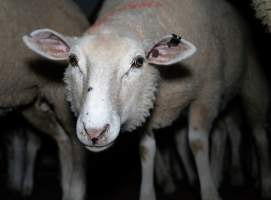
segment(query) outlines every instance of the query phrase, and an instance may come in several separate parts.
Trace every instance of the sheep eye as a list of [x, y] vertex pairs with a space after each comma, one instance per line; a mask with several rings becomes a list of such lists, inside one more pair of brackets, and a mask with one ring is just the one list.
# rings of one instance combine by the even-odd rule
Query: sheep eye
[[76, 55], [72, 54], [69, 56], [69, 63], [74, 67], [78, 66], [78, 59]]
[[143, 66], [144, 62], [144, 58], [142, 56], [138, 56], [133, 60], [132, 65], [132, 67], [139, 68]]

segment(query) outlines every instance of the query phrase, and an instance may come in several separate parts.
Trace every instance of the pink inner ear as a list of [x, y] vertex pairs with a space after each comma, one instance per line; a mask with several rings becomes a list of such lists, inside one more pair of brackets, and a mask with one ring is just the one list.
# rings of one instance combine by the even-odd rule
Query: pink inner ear
[[183, 51], [185, 46], [180, 45], [174, 46], [169, 46], [168, 43], [167, 43], [163, 41], [159, 43], [152, 48], [147, 56], [148, 59], [150, 63], [164, 63], [169, 61], [175, 58], [179, 53]]
[[68, 56], [70, 48], [69, 47], [67, 43], [59, 37], [49, 32], [38, 33], [33, 36], [32, 35], [32, 40], [41, 51], [44, 52], [44, 53], [57, 58], [63, 58]]

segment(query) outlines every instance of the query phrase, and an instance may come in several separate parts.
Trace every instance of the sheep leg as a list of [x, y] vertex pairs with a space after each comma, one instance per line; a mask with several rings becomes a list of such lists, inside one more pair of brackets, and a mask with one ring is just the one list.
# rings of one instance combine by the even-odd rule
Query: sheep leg
[[221, 120], [219, 120], [216, 124], [212, 134], [211, 141], [212, 141], [211, 154], [211, 167], [213, 174], [214, 181], [217, 188], [219, 188], [223, 178], [223, 171], [226, 146], [227, 146], [227, 137], [226, 128], [224, 122]]
[[253, 163], [250, 165], [252, 165], [250, 169], [251, 175], [253, 180], [254, 180], [256, 188], [259, 188], [260, 182], [258, 178], [259, 177], [259, 173], [260, 169], [259, 171], [258, 159], [257, 155], [256, 148], [253, 144], [252, 146], [250, 154], [251, 153], [250, 163]]
[[[47, 134], [55, 140], [58, 147], [58, 151], [60, 163], [61, 173], [62, 199], [65, 200], [80, 200], [84, 198], [85, 194], [85, 188], [79, 189], [77, 188], [80, 186], [85, 186], [85, 179], [78, 176], [83, 176], [83, 172], [77, 172], [77, 170], [82, 170], [83, 166], [79, 167], [82, 164], [81, 161], [83, 158], [77, 150], [76, 144], [72, 142], [74, 142], [72, 136], [69, 136], [57, 119], [55, 114], [50, 108], [45, 101], [37, 101], [35, 105], [23, 110], [22, 114], [31, 124], [40, 130]], [[73, 181], [74, 178], [78, 181]], [[75, 184], [79, 186], [75, 187]]]
[[57, 125], [57, 129], [58, 129], [57, 133], [53, 134], [57, 144], [59, 152], [58, 153], [60, 162], [61, 172], [61, 177], [62, 195], [62, 200], [72, 200], [70, 197], [71, 184], [73, 171], [73, 155], [72, 144], [70, 139], [66, 133], [60, 125]]
[[72, 158], [73, 164], [73, 170], [71, 179], [70, 194], [70, 198], [68, 199], [75, 200], [81, 200], [85, 199], [86, 189], [86, 175], [84, 165], [85, 167], [85, 152], [84, 150], [79, 144], [73, 143], [73, 149], [72, 147], [73, 153], [73, 160]]
[[173, 180], [176, 180], [179, 182], [184, 181], [185, 177], [185, 174], [183, 168], [180, 166], [179, 161], [179, 156], [177, 152], [176, 156], [174, 153], [171, 163], [172, 161], [172, 167], [171, 171], [172, 169], [171, 176], [175, 175], [174, 176], [174, 179], [173, 178], [173, 176], [172, 178]]
[[205, 105], [207, 104], [198, 104], [195, 102], [190, 106], [189, 121], [189, 132], [188, 136], [191, 149], [194, 157], [199, 178], [200, 183], [201, 193], [202, 200], [219, 200], [220, 198], [213, 179], [212, 177], [209, 156], [209, 143], [208, 138], [211, 126], [215, 115], [210, 115], [213, 110], [214, 112], [214, 107], [210, 108]]
[[271, 196], [271, 173], [270, 169], [271, 169], [269, 154], [268, 145], [268, 140], [264, 126], [255, 126], [257, 127], [253, 127], [253, 134], [255, 141], [257, 150], [257, 154], [259, 163], [260, 174], [261, 190], [262, 196], [265, 198], [270, 198]]
[[271, 198], [271, 165], [269, 155], [269, 147], [267, 135], [265, 128], [266, 118], [269, 105], [269, 99], [267, 94], [269, 93], [269, 88], [263, 73], [260, 70], [261, 68], [257, 62], [255, 53], [251, 52], [249, 56], [249, 60], [247, 72], [244, 81], [242, 89], [242, 98], [248, 122], [252, 130], [253, 135], [255, 140], [257, 151], [257, 155], [259, 159], [259, 166], [261, 178], [262, 196], [265, 198]]
[[156, 146], [155, 139], [152, 132], [148, 134], [145, 134], [142, 138], [140, 144], [140, 152], [141, 164], [142, 170], [141, 168], [142, 174], [141, 178], [142, 176], [140, 191], [140, 200], [155, 200], [156, 198], [154, 184], [154, 166], [156, 150]]
[[26, 134], [27, 139], [26, 148], [25, 168], [25, 172], [23, 181], [22, 190], [22, 195], [24, 196], [28, 196], [32, 194], [33, 187], [34, 181], [34, 174], [35, 162], [38, 151], [39, 150], [41, 145], [41, 141], [39, 137], [38, 137], [33, 133], [29, 130], [26, 130], [27, 133]]
[[155, 167], [155, 175], [157, 183], [161, 186], [166, 194], [170, 194], [174, 193], [176, 189], [175, 186], [171, 173], [170, 166], [170, 151], [168, 148], [163, 151], [163, 153], [158, 147], [156, 152]]
[[21, 186], [23, 178], [24, 163], [25, 149], [25, 141], [23, 137], [23, 131], [18, 129], [16, 132], [11, 132], [9, 135], [9, 140], [10, 142], [7, 148], [8, 162], [8, 171], [7, 182], [8, 188], [9, 188], [15, 191], [20, 192], [21, 190]]
[[231, 148], [231, 173], [232, 181], [231, 179], [232, 184], [236, 186], [240, 186], [243, 183], [244, 179], [242, 171], [241, 160], [240, 155], [241, 137], [241, 133], [239, 128], [234, 120], [231, 116], [225, 116], [225, 121], [230, 142]]
[[86, 190], [86, 177], [84, 168], [84, 164], [85, 159], [84, 152], [81, 146], [80, 146], [74, 142], [76, 139], [72, 140], [61, 126], [57, 123], [58, 131], [59, 129], [56, 139], [59, 150], [59, 155], [61, 171], [62, 196], [62, 200], [82, 200], [85, 198]]
[[185, 172], [186, 172], [189, 184], [192, 186], [195, 184], [197, 178], [195, 173], [193, 164], [190, 159], [190, 153], [188, 143], [187, 133], [187, 129], [185, 128], [180, 129], [175, 135], [175, 139], [177, 148], [177, 151], [180, 157], [184, 167]]
[[271, 174], [270, 170], [271, 168], [269, 159], [268, 148], [268, 141], [265, 130], [260, 128], [256, 128], [258, 129], [254, 129], [253, 132], [256, 143], [258, 154], [260, 161], [261, 176], [262, 196], [265, 198], [270, 198], [271, 196]]

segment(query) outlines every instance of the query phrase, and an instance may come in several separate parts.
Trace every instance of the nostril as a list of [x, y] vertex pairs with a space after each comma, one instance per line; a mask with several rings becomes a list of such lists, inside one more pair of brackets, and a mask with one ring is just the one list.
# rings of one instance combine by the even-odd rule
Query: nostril
[[106, 124], [103, 128], [99, 129], [91, 129], [93, 128], [88, 129], [86, 128], [84, 124], [83, 123], [84, 129], [84, 133], [85, 131], [87, 138], [88, 136], [88, 140], [92, 141], [92, 142], [94, 145], [98, 143], [100, 139], [101, 141], [103, 137], [104, 138], [105, 138], [105, 134], [108, 130], [110, 128], [110, 124]]
[[91, 140], [93, 144], [96, 144], [98, 140], [98, 138], [92, 138]]
[[109, 124], [106, 124], [100, 133], [98, 137], [101, 138], [108, 130], [110, 126]]

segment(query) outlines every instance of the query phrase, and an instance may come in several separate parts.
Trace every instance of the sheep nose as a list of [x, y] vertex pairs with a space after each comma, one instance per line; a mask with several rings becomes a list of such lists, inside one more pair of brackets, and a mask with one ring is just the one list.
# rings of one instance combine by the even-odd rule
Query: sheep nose
[[94, 129], [90, 128], [86, 130], [87, 135], [89, 139], [94, 143], [92, 144], [96, 144], [100, 138], [104, 135], [109, 128], [110, 126], [111, 125], [107, 124], [102, 128], [98, 129]]

